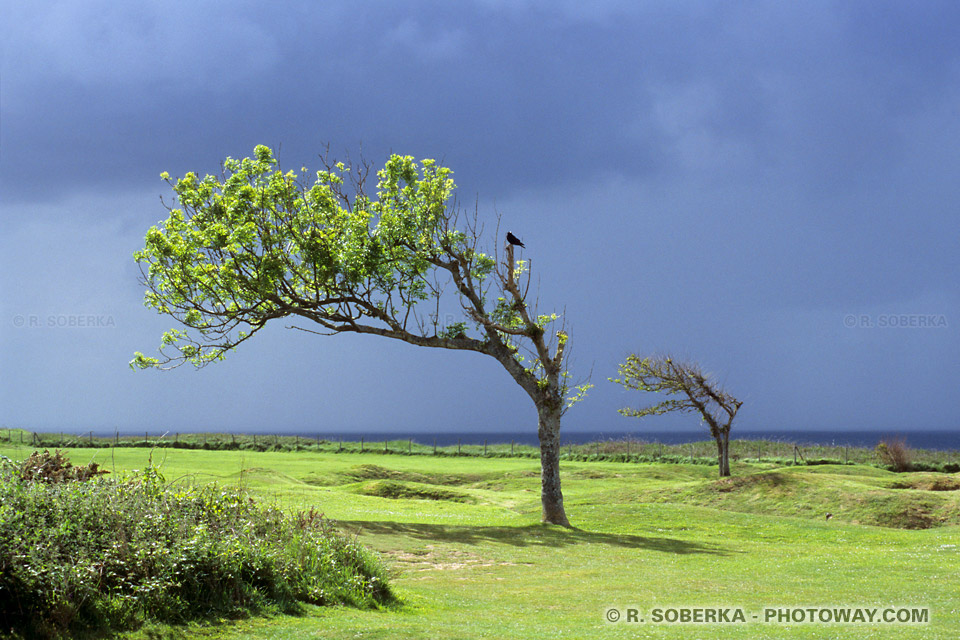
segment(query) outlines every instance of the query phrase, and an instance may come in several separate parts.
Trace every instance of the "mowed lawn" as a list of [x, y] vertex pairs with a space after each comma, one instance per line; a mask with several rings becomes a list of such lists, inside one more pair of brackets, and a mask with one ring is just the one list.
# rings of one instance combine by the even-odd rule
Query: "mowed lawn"
[[[304, 616], [278, 616], [204, 626], [151, 628], [129, 637], [296, 638], [960, 638], [960, 492], [960, 477], [937, 474], [895, 474], [865, 466], [776, 467], [735, 463], [733, 480], [717, 481], [716, 466], [572, 462], [562, 464], [565, 505], [575, 530], [540, 525], [538, 461], [529, 459], [408, 456], [404, 455], [168, 450], [151, 453], [169, 482], [239, 485], [288, 509], [317, 508], [384, 557], [404, 605], [383, 611], [307, 607]], [[925, 624], [848, 624], [762, 622], [764, 607], [927, 607], [931, 621]], [[653, 608], [740, 607], [748, 617], [745, 624], [664, 624], [648, 619]], [[150, 454], [146, 449], [67, 450], [75, 464], [95, 460], [115, 474], [144, 467]], [[648, 617], [643, 624], [605, 622], [610, 608], [635, 608]], [[17, 460], [28, 456], [29, 448], [3, 447], [0, 453]], [[928, 528], [904, 529], [874, 523]]]

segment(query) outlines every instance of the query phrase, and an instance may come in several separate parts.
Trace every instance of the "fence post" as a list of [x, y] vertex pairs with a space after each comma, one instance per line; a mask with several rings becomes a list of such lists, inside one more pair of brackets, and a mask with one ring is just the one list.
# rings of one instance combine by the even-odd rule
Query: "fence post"
[[364, 451], [364, 438], [365, 437], [361, 436], [360, 441], [360, 453], [363, 453]]
[[483, 451], [485, 457], [487, 454], [487, 441], [485, 438], [484, 443], [484, 449]]
[[412, 453], [412, 438], [408, 440], [408, 454]]
[[462, 454], [461, 453], [461, 440], [462, 439], [458, 438], [458, 455]]
[[793, 458], [794, 456], [794, 466], [798, 465], [797, 464], [797, 445], [794, 445]]
[[436, 438], [434, 438], [433, 452], [433, 456], [437, 454], [437, 442]]
[[385, 437], [384, 448], [384, 452], [385, 454], [388, 453], [388, 441]]
[[511, 456], [515, 455], [514, 454], [514, 441], [511, 441]]

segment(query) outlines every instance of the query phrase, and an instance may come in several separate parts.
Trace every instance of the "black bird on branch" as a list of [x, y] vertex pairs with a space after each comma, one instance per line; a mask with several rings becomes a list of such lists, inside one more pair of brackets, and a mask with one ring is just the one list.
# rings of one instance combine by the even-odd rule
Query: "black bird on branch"
[[508, 230], [506, 237], [507, 240], [510, 244], [519, 246], [525, 248], [525, 246], [522, 241], [515, 236], [510, 232]]

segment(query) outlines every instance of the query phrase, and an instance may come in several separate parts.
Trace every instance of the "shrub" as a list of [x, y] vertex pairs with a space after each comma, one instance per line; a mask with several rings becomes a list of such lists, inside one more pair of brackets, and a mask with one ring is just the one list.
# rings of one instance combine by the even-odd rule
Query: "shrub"
[[895, 438], [881, 441], [877, 446], [875, 451], [881, 463], [891, 468], [895, 471], [900, 472], [910, 471], [912, 467], [911, 462], [911, 451], [903, 438]]
[[53, 455], [47, 449], [42, 452], [35, 451], [15, 469], [15, 473], [22, 479], [28, 482], [37, 481], [52, 483], [59, 483], [73, 481], [85, 481], [110, 472], [99, 469], [99, 465], [95, 462], [91, 462], [87, 466], [75, 467], [63, 455], [58, 449]]
[[144, 621], [177, 622], [212, 616], [239, 616], [265, 609], [296, 611], [302, 602], [373, 607], [393, 600], [381, 563], [355, 541], [335, 531], [330, 522], [314, 511], [287, 516], [276, 508], [259, 504], [239, 490], [225, 490], [213, 486], [186, 488], [167, 485], [158, 469], [152, 465], [124, 480], [64, 471], [48, 478], [48, 471], [24, 473], [23, 469], [54, 469], [51, 460], [63, 460], [60, 453], [36, 454], [41, 466], [4, 460], [0, 467], [0, 635], [28, 638], [54, 638], [139, 627]]

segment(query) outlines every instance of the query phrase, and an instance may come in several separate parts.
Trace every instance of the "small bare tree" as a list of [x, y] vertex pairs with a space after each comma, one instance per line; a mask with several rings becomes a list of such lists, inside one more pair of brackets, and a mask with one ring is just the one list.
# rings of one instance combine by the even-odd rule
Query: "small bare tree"
[[689, 362], [678, 362], [667, 356], [641, 357], [632, 353], [623, 364], [619, 365], [619, 377], [609, 379], [628, 388], [642, 391], [662, 393], [679, 398], [666, 400], [655, 405], [640, 409], [624, 408], [619, 410], [620, 414], [640, 418], [651, 415], [658, 415], [674, 411], [699, 413], [717, 444], [720, 477], [729, 476], [729, 436], [732, 422], [742, 403], [724, 390], [709, 375], [704, 373], [698, 364]]
[[910, 471], [912, 464], [910, 448], [902, 437], [883, 439], [877, 446], [875, 450], [878, 457], [882, 463], [888, 465], [895, 471], [899, 472]]

